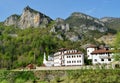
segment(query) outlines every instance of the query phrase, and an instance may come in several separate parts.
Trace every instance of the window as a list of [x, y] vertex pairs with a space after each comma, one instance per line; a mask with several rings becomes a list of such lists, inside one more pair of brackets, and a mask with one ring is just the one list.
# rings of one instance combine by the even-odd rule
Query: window
[[88, 51], [89, 53], [89, 50]]
[[81, 55], [78, 56], [81, 57]]
[[74, 57], [75, 59], [75, 54]]
[[94, 59], [95, 62], [97, 62], [97, 59]]
[[101, 59], [101, 61], [104, 61], [104, 59]]
[[68, 62], [71, 63], [71, 61]]
[[76, 61], [73, 62], [76, 63]]
[[67, 63], [69, 63], [68, 60]]
[[70, 56], [69, 57], [70, 59]]
[[81, 63], [81, 60], [79, 60], [79, 63]]
[[73, 59], [73, 56], [72, 57]]
[[111, 61], [111, 59], [108, 59], [108, 61]]
[[81, 60], [78, 60], [77, 63], [81, 63]]

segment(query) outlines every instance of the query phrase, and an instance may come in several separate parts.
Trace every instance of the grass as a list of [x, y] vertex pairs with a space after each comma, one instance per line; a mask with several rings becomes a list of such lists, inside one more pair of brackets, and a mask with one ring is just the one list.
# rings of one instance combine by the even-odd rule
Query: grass
[[[62, 70], [58, 71], [57, 69], [57, 71], [53, 70], [45, 71], [21, 71], [23, 72], [19, 71], [0, 71], [0, 83], [120, 83], [120, 78], [119, 80], [120, 74], [120, 70], [118, 69], [98, 69], [92, 70], [94, 69], [82, 69], [80, 70]], [[35, 81], [37, 82], [34, 82]]]

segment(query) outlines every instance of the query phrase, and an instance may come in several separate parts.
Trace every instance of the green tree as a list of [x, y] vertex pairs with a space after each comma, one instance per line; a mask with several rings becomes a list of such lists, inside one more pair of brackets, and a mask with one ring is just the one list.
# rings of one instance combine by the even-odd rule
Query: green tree
[[120, 32], [118, 32], [116, 36], [116, 38], [114, 42], [115, 51], [114, 49], [115, 52], [114, 59], [116, 61], [120, 61], [120, 50], [119, 52], [120, 48]]

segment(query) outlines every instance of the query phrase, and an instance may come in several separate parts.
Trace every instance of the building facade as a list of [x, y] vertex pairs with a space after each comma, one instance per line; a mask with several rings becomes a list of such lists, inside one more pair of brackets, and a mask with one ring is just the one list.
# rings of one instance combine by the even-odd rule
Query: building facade
[[100, 50], [96, 50], [91, 53], [93, 57], [92, 59], [92, 63], [95, 64], [111, 64], [109, 63], [113, 62], [113, 54], [114, 56], [113, 52], [109, 51], [111, 50], [102, 49]]
[[76, 50], [68, 50], [63, 48], [61, 49], [57, 52], [54, 54], [54, 66], [79, 66], [84, 65], [84, 54], [83, 53]]
[[87, 50], [87, 55], [88, 59], [92, 59], [92, 54], [91, 53], [97, 48], [96, 45], [91, 45], [87, 47], [86, 52]]
[[114, 53], [113, 52], [110, 48], [102, 47], [103, 48], [94, 47], [91, 47], [87, 48], [87, 53], [88, 59], [91, 59], [92, 61], [92, 63], [93, 65], [98, 64], [111, 64], [109, 63], [113, 62], [114, 59], [113, 58]]

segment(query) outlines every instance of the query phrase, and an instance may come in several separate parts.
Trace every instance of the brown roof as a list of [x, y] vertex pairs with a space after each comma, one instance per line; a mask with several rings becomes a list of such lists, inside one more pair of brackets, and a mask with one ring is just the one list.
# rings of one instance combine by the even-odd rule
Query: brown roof
[[80, 52], [76, 52], [68, 53], [63, 53], [67, 55], [74, 54], [82, 54], [82, 52], [78, 51]]
[[88, 48], [96, 48], [98, 46], [92, 44], [87, 47]]
[[106, 53], [112, 53], [112, 51], [110, 50], [102, 49], [98, 49], [100, 50], [96, 50], [91, 53], [91, 54], [95, 54]]
[[64, 48], [57, 49], [60, 51], [64, 51], [68, 49], [65, 48]]
[[35, 65], [34, 67], [34, 64], [31, 64], [27, 65], [27, 68], [32, 69], [34, 69]]

